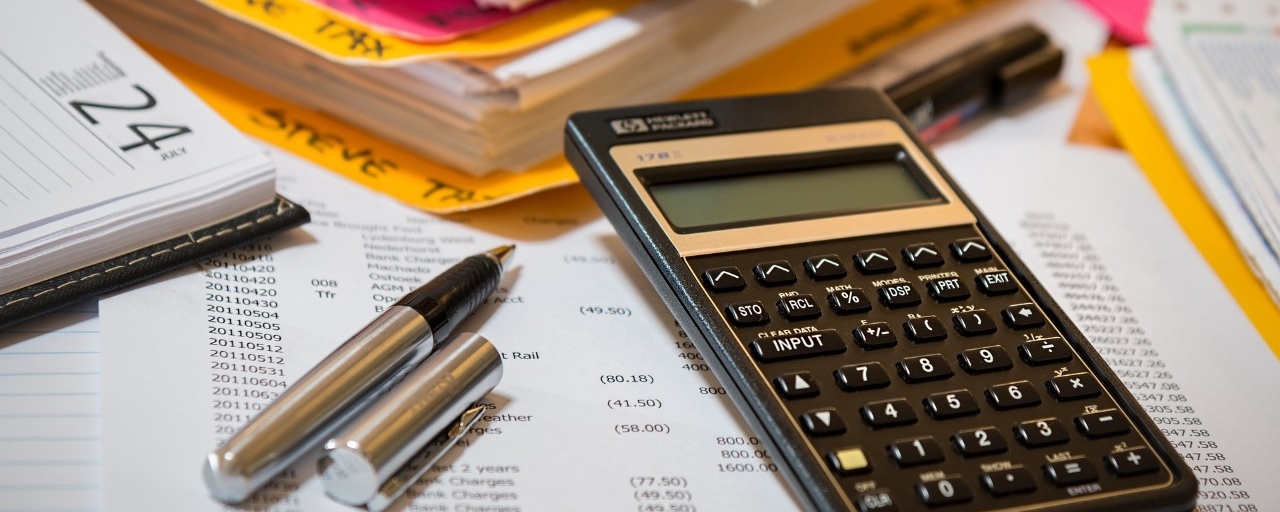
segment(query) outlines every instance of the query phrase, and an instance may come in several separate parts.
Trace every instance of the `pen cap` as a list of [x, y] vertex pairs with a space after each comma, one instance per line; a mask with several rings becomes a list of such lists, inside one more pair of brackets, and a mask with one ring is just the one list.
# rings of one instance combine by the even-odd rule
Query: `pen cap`
[[325, 444], [325, 454], [318, 464], [318, 472], [327, 493], [336, 500], [353, 505], [363, 505], [373, 498], [380, 486], [442, 431], [454, 425], [468, 408], [491, 391], [502, 378], [501, 356], [487, 339], [473, 333], [461, 333], [448, 342]]

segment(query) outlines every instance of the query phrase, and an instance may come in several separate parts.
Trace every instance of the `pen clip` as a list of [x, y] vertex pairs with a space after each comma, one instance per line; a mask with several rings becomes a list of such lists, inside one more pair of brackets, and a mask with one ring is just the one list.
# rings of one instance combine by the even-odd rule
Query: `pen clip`
[[486, 407], [476, 402], [413, 456], [385, 482], [381, 485], [366, 506], [371, 512], [380, 512], [388, 507], [415, 483], [419, 481], [434, 464], [457, 443], [459, 439], [477, 423]]

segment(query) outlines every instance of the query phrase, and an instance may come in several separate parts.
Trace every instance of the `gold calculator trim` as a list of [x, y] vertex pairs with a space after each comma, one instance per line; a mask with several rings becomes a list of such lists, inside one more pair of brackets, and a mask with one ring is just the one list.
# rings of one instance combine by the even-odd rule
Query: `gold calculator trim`
[[[975, 223], [976, 218], [902, 128], [892, 120], [869, 121], [657, 141], [614, 146], [610, 151], [611, 156], [681, 255], [690, 256], [830, 239]], [[679, 233], [672, 227], [648, 193], [644, 182], [637, 175], [636, 170], [687, 164], [788, 155], [798, 155], [828, 151], [889, 145], [899, 145], [943, 199], [941, 203], [926, 205], [691, 233]]]

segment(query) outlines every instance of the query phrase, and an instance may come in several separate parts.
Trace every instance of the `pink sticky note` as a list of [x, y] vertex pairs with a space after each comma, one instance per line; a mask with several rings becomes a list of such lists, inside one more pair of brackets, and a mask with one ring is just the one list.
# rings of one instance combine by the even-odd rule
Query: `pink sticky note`
[[1152, 0], [1077, 0], [1082, 4], [1087, 6], [1106, 20], [1110, 25], [1113, 34], [1125, 43], [1132, 44], [1143, 44], [1147, 42], [1147, 37], [1145, 31], [1145, 24]]
[[515, 12], [509, 10], [484, 8], [477, 5], [475, 0], [313, 0], [324, 6], [360, 20], [372, 26], [408, 40], [431, 43], [447, 41], [495, 26], [558, 0], [546, 0], [531, 8]]

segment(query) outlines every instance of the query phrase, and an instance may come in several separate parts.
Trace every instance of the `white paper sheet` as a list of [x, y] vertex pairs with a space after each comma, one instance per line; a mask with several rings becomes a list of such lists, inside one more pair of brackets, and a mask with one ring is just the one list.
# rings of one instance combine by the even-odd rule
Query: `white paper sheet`
[[38, 510], [100, 510], [101, 504], [99, 373], [100, 369], [97, 300], [71, 306], [41, 318], [0, 331], [0, 511], [7, 512]]
[[[750, 437], [701, 363], [595, 208], [580, 190], [565, 190], [511, 206], [445, 219], [429, 217], [278, 152], [282, 192], [305, 205], [314, 215], [312, 224], [266, 243], [273, 251], [236, 251], [203, 263], [203, 272], [188, 272], [106, 300], [102, 323], [109, 343], [127, 339], [104, 356], [104, 386], [114, 391], [104, 398], [105, 499], [108, 509], [145, 510], [160, 504], [189, 511], [222, 509], [208, 497], [199, 473], [202, 458], [272, 396], [377, 314], [377, 306], [389, 304], [456, 259], [509, 242], [517, 243], [513, 266], [500, 289], [463, 328], [481, 332], [506, 356], [504, 377], [490, 401], [493, 407], [456, 457], [430, 476], [438, 481], [416, 505], [490, 507], [513, 510], [632, 510], [642, 505], [695, 506], [699, 509], [794, 509], [790, 495]], [[273, 503], [281, 510], [350, 510], [324, 497], [307, 464], [281, 488], [301, 487], [297, 493], [269, 492], [254, 505]], [[148, 389], [145, 399], [126, 390]]]
[[1260, 0], [1249, 2], [1214, 1], [1186, 2], [1159, 0], [1153, 3], [1147, 26], [1153, 48], [1199, 135], [1203, 139], [1273, 254], [1280, 254], [1280, 148], [1276, 144], [1280, 131], [1280, 88], [1276, 80], [1280, 65], [1280, 35], [1275, 28], [1280, 22], [1280, 1]]
[[941, 149], [938, 157], [1019, 253], [1121, 378], [1201, 479], [1200, 511], [1265, 511], [1280, 503], [1280, 490], [1271, 484], [1280, 478], [1280, 471], [1264, 445], [1280, 419], [1280, 412], [1266, 404], [1280, 384], [1280, 363], [1172, 218], [1130, 158], [1118, 151], [1055, 144], [1014, 142], [988, 145], [969, 144]]
[[[193, 270], [102, 301], [104, 336], [104, 489], [109, 510], [217, 510], [200, 481], [200, 459], [267, 400], [257, 397], [300, 373], [401, 293], [449, 261], [511, 240], [518, 244], [514, 270], [467, 327], [485, 334], [506, 354], [506, 375], [492, 398], [492, 418], [436, 473], [414, 506], [426, 511], [487, 506], [510, 510], [606, 510], [694, 505], [700, 510], [787, 510], [796, 505], [721, 398], [691, 349], [607, 225], [580, 191], [569, 189], [480, 213], [447, 219], [424, 216], [281, 154], [282, 188], [313, 211], [314, 224], [266, 243], [273, 251], [236, 251]], [[1236, 507], [1280, 502], [1269, 482], [1280, 476], [1263, 449], [1276, 414], [1264, 406], [1272, 389], [1280, 388], [1280, 366], [1126, 157], [1113, 153], [1045, 145], [1006, 144], [942, 152], [942, 158], [1088, 332], [1105, 332], [1121, 322], [1146, 334], [1099, 340], [1109, 358], [1206, 481], [1204, 503]], [[334, 510], [305, 465], [253, 503], [276, 510]], [[1093, 262], [1084, 278], [1053, 273], [1061, 255], [1038, 245], [1045, 236], [1069, 239], [1072, 257]], [[1103, 286], [1107, 294], [1072, 296], [1081, 286]], [[1123, 308], [1125, 316], [1089, 317], [1099, 308]], [[279, 340], [225, 336], [235, 332]], [[283, 365], [270, 359], [278, 345]]]
[[1150, 48], [1135, 48], [1130, 51], [1131, 72], [1135, 83], [1141, 89], [1145, 99], [1204, 195], [1212, 205], [1251, 267], [1276, 302], [1280, 304], [1280, 262], [1259, 231], [1232, 185], [1229, 177], [1210, 151], [1177, 95], [1164, 70]]

